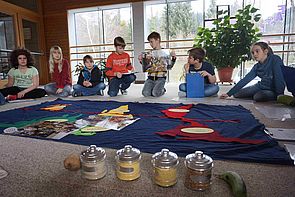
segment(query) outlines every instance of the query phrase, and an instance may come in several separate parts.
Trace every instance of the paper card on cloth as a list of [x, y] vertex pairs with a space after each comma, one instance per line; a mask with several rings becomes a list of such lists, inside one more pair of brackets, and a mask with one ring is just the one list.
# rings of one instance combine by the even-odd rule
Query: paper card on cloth
[[291, 129], [275, 128], [266, 128], [266, 131], [265, 132], [271, 136], [273, 138], [278, 140], [282, 140], [295, 141], [295, 129]]

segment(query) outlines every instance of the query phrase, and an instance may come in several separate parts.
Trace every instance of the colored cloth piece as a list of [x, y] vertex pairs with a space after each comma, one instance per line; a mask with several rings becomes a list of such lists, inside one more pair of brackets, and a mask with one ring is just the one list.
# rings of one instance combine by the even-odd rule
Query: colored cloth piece
[[283, 94], [284, 93], [285, 85], [283, 76], [281, 68], [281, 66], [284, 66], [283, 62], [279, 56], [275, 55], [269, 55], [264, 63], [256, 63], [247, 75], [242, 79], [229, 91], [226, 93], [230, 96], [234, 95], [236, 93], [247, 84], [257, 76], [261, 78], [261, 79], [262, 80], [255, 84], [255, 86], [261, 90], [268, 90], [272, 91], [277, 95]]
[[133, 67], [131, 64], [130, 57], [128, 53], [124, 52], [121, 54], [115, 53], [117, 52], [113, 52], [108, 56], [106, 66], [106, 74], [109, 79], [113, 79], [111, 78], [115, 77], [115, 72], [126, 73], [130, 72], [133, 68]]
[[[95, 65], [93, 69], [90, 72], [85, 66], [84, 69], [80, 71], [77, 83], [78, 84], [86, 88], [90, 88], [94, 87], [100, 83], [103, 82], [102, 75], [102, 73], [100, 69]], [[84, 80], [85, 81], [89, 81], [92, 85], [92, 86], [87, 87], [83, 85]]]
[[63, 59], [62, 62], [62, 70], [60, 73], [58, 69], [58, 65], [56, 62], [54, 65], [54, 71], [52, 75], [53, 81], [54, 82], [56, 83], [56, 88], [63, 88], [67, 85], [71, 85], [70, 66], [67, 60], [65, 59]]
[[294, 67], [284, 66], [282, 64], [282, 70], [284, 78], [288, 91], [292, 93], [293, 96], [295, 97], [295, 69]]
[[[183, 117], [192, 120], [215, 130], [224, 137], [257, 140], [264, 140], [266, 143], [254, 144], [248, 144], [233, 142], [212, 142], [201, 140], [178, 140], [174, 137], [163, 137], [154, 133], [173, 129], [179, 126], [186, 126], [190, 123], [185, 123], [179, 119], [165, 117], [161, 111], [171, 108], [177, 108], [183, 106], [182, 104], [167, 104], [120, 102], [110, 101], [98, 101], [80, 100], [78, 101], [57, 99], [51, 102], [46, 102], [38, 105], [6, 111], [0, 113], [0, 134], [5, 128], [36, 119], [64, 118], [65, 115], [78, 118], [86, 118], [90, 115], [100, 114], [104, 109], [109, 110], [117, 108], [123, 105], [128, 105], [129, 113], [135, 117], [140, 119], [119, 132], [111, 130], [107, 132], [100, 132], [92, 136], [83, 136], [69, 135], [59, 140], [54, 141], [85, 145], [94, 144], [98, 146], [116, 149], [120, 149], [129, 143], [134, 147], [139, 148], [142, 152], [153, 153], [157, 152], [163, 148], [167, 148], [182, 157], [200, 150], [214, 159], [225, 160], [233, 160], [247, 162], [253, 162], [277, 164], [293, 165], [293, 161], [290, 157], [289, 154], [264, 132], [264, 125], [254, 118], [250, 111], [240, 106], [229, 106], [209, 105], [201, 104], [193, 105]], [[62, 110], [57, 112], [44, 111], [39, 109], [55, 104], [71, 104]], [[238, 117], [239, 121], [235, 121]]]
[[[194, 65], [190, 65], [189, 68], [189, 73], [192, 73], [202, 71], [206, 71], [213, 76], [215, 75], [214, 66], [213, 68], [212, 64], [209, 63], [205, 61], [204, 62], [203, 61], [200, 69], [195, 69]], [[208, 77], [207, 75], [205, 78], [204, 76], [204, 80], [205, 84], [210, 84]]]
[[[177, 138], [180, 140], [203, 140], [221, 142], [236, 142], [248, 144], [257, 144], [266, 142], [263, 140], [256, 140], [235, 138], [224, 137], [219, 134], [219, 132], [215, 131], [213, 133], [203, 134], [199, 134], [185, 133], [181, 131], [181, 129], [195, 127], [208, 128], [208, 126], [203, 124], [201, 124], [195, 120], [187, 118], [184, 118], [187, 112], [172, 112], [168, 110], [164, 110], [162, 111], [167, 117], [172, 118], [178, 118], [185, 122], [187, 122], [191, 124], [188, 126], [179, 126], [173, 129], [161, 132], [159, 132], [155, 133], [162, 136], [166, 135], [175, 137], [177, 136], [181, 136], [184, 138]], [[193, 106], [191, 105], [187, 105], [189, 106], [184, 106], [178, 109], [189, 109]]]
[[38, 75], [38, 70], [34, 67], [28, 67], [26, 72], [24, 73], [20, 72], [20, 70], [19, 69], [11, 68], [8, 73], [8, 77], [9, 76], [14, 78], [14, 82], [13, 86], [19, 87], [22, 88], [27, 88], [33, 85], [33, 77]]

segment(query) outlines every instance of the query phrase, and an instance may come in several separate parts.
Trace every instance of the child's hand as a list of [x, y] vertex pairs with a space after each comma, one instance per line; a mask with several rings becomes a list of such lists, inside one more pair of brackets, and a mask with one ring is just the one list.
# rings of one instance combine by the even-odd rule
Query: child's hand
[[116, 76], [119, 78], [123, 77], [122, 76], [122, 73], [118, 72], [116, 72]]
[[63, 88], [59, 88], [56, 90], [56, 94], [59, 94], [63, 92]]
[[141, 53], [138, 57], [139, 62], [142, 62], [143, 56]]
[[188, 63], [187, 62], [184, 66], [184, 69], [187, 74], [189, 71], [190, 64]]
[[170, 54], [172, 57], [172, 58], [176, 58], [176, 54], [174, 50], [172, 50]]
[[17, 94], [17, 98], [23, 98], [25, 94], [25, 93], [26, 92], [22, 91]]
[[229, 97], [229, 95], [227, 94], [223, 94], [218, 98], [223, 99], [225, 99]]
[[87, 81], [84, 81], [83, 84], [84, 86], [88, 87], [92, 85], [91, 82]]
[[198, 73], [203, 77], [209, 76], [210, 74], [206, 71], [199, 71]]

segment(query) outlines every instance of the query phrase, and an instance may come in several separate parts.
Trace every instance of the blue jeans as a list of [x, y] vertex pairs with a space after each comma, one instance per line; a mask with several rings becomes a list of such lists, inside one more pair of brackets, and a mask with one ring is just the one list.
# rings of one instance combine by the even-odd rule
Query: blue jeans
[[72, 89], [71, 85], [67, 85], [64, 87], [62, 92], [58, 94], [56, 94], [56, 92], [58, 88], [56, 87], [56, 83], [54, 82], [52, 83], [46, 84], [44, 87], [44, 88], [48, 95], [55, 95], [61, 97], [66, 97], [70, 95], [71, 93], [71, 89]]
[[130, 74], [128, 75], [122, 75], [122, 77], [120, 78], [115, 77], [110, 80], [109, 84], [108, 95], [112, 97], [117, 96], [119, 89], [124, 90], [128, 89], [132, 83], [136, 80], [136, 76], [134, 74]]
[[142, 91], [142, 95], [145, 97], [151, 96], [155, 97], [159, 97], [163, 95], [165, 92], [165, 88], [164, 88], [166, 80], [165, 78], [158, 78], [157, 80], [147, 79], [144, 84], [143, 90]]
[[74, 92], [79, 93], [77, 94], [82, 94], [84, 96], [96, 95], [101, 93], [101, 91], [105, 89], [106, 85], [102, 82], [93, 87], [85, 87], [79, 84], [75, 84], [73, 87]]
[[253, 85], [248, 87], [247, 87], [240, 90], [235, 94], [233, 96], [236, 98], [250, 98], [258, 102], [264, 102], [269, 101], [276, 100], [277, 96], [274, 91], [268, 90], [263, 90], [258, 87], [258, 85]]
[[6, 100], [2, 93], [0, 91], [0, 105], [4, 105], [6, 102]]
[[[217, 94], [219, 90], [219, 86], [214, 84], [204, 84], [204, 95], [205, 97], [209, 97]], [[185, 92], [187, 92], [186, 85], [186, 83], [183, 83], [179, 85], [179, 90]]]

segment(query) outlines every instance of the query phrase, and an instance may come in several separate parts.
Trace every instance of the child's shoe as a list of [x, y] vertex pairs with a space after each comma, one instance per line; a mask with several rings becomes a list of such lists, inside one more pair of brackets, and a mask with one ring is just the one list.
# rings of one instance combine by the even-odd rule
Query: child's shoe
[[104, 91], [102, 90], [100, 90], [97, 95], [102, 96], [104, 96]]
[[76, 97], [83, 96], [81, 92], [79, 92], [73, 91], [72, 94], [73, 97]]
[[124, 90], [122, 89], [120, 90], [122, 95], [127, 95], [127, 90]]

